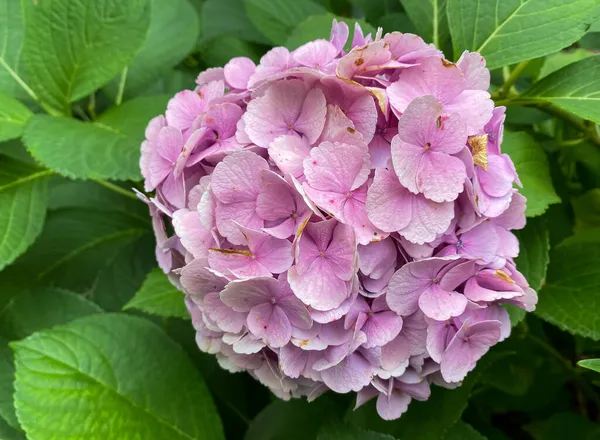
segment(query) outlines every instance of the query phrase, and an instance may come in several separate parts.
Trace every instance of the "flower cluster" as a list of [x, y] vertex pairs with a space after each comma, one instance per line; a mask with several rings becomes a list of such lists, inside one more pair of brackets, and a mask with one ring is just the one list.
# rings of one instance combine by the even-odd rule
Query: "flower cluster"
[[505, 108], [495, 107], [487, 91], [491, 77], [480, 54], [465, 52], [456, 64], [446, 60], [438, 49], [412, 34], [364, 35], [357, 25], [349, 52], [344, 50], [350, 32], [346, 24], [334, 21], [330, 40], [314, 40], [292, 51], [278, 46], [263, 56], [258, 65], [246, 58], [234, 58], [223, 68], [208, 69], [197, 77], [198, 88], [177, 93], [164, 114], [150, 121], [142, 148], [141, 167], [147, 191], [156, 195], [146, 200], [154, 220], [159, 265], [185, 293], [200, 349], [216, 355], [221, 366], [232, 372], [246, 370], [283, 399], [302, 395], [312, 399], [329, 389], [339, 393], [357, 392], [357, 407], [376, 396], [378, 413], [385, 419], [399, 418], [412, 399], [427, 400], [431, 386], [456, 387], [487, 350], [510, 334], [510, 322], [502, 303], [533, 310], [537, 296], [513, 264], [520, 245], [510, 230], [524, 227], [525, 199], [512, 187], [520, 182], [511, 159], [500, 151]]

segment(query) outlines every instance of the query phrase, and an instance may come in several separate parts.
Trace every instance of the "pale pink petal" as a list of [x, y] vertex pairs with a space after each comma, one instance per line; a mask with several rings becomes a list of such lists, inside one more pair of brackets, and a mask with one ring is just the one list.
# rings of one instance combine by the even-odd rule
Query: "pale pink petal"
[[459, 159], [455, 157], [440, 153], [432, 152], [428, 152], [423, 155], [420, 162], [416, 182], [417, 189], [428, 199], [438, 202], [449, 202], [455, 200], [464, 188], [464, 183], [467, 177], [464, 163]]
[[426, 44], [421, 37], [410, 33], [392, 32], [384, 36], [383, 41], [389, 45], [388, 47], [393, 59], [402, 63], [408, 63], [410, 64], [417, 63], [420, 59], [433, 56], [437, 56], [441, 58], [444, 55], [432, 44]]
[[351, 391], [358, 391], [370, 383], [373, 372], [373, 367], [364, 357], [355, 353], [350, 355], [338, 364], [321, 372], [322, 379], [329, 388], [338, 393], [347, 393]]
[[256, 154], [248, 151], [239, 151], [227, 157], [215, 167], [211, 180], [211, 188], [213, 193], [221, 203], [229, 204], [239, 202], [255, 201], [261, 189], [261, 171], [269, 169], [267, 162], [262, 158]]
[[501, 321], [483, 321], [471, 325], [469, 322], [465, 322], [453, 338], [442, 357], [441, 362], [441, 373], [444, 379], [449, 382], [458, 382], [464, 379], [467, 373], [475, 367], [476, 363], [489, 349], [493, 345], [499, 341], [501, 330]]
[[490, 95], [487, 91], [477, 90], [465, 90], [451, 102], [445, 103], [444, 108], [444, 113], [458, 113], [465, 122], [467, 126], [468, 135], [476, 135], [480, 133], [485, 125], [491, 119], [494, 106], [494, 102], [490, 99]]
[[207, 294], [204, 298], [204, 311], [210, 318], [221, 330], [232, 333], [239, 333], [244, 327], [246, 320], [246, 314], [234, 311], [233, 309], [227, 306], [222, 302], [218, 293], [213, 292]]
[[298, 64], [320, 70], [334, 59], [339, 51], [334, 44], [325, 40], [319, 39], [305, 44], [293, 51], [292, 57]]
[[215, 220], [216, 226], [220, 234], [225, 237], [233, 244], [239, 245], [247, 243], [244, 237], [240, 231], [236, 223], [251, 229], [260, 230], [264, 225], [264, 221], [256, 212], [256, 201], [249, 201], [227, 204], [217, 203], [215, 213]]
[[329, 104], [327, 107], [327, 113], [324, 127], [317, 145], [324, 141], [345, 143], [355, 145], [359, 145], [363, 144], [362, 134], [356, 130], [355, 126], [352, 120], [344, 113], [340, 107]]
[[291, 325], [285, 313], [281, 307], [268, 303], [264, 303], [253, 308], [248, 315], [247, 322], [248, 329], [256, 336], [262, 339], [265, 343], [271, 347], [276, 348], [282, 347], [290, 341], [291, 335]]
[[237, 311], [242, 312], [248, 312], [256, 306], [266, 303], [270, 304], [272, 299], [275, 298], [280, 287], [277, 280], [269, 276], [240, 280], [236, 280], [229, 283], [221, 293], [221, 300], [227, 305]]
[[376, 405], [377, 412], [383, 420], [394, 420], [399, 418], [403, 413], [407, 411], [409, 405], [412, 399], [409, 395], [400, 391], [393, 389], [389, 395], [379, 394]]
[[211, 269], [224, 274], [231, 273], [239, 277], [267, 277], [272, 275], [271, 271], [257, 261], [249, 250], [244, 250], [220, 249], [212, 248], [209, 250], [208, 259]]
[[275, 47], [262, 56], [259, 64], [256, 68], [254, 73], [250, 78], [248, 82], [248, 89], [254, 89], [266, 80], [276, 74], [286, 70], [293, 64], [289, 50], [283, 47]]
[[338, 22], [334, 17], [330, 36], [330, 42], [335, 46], [337, 51], [336, 55], [340, 53], [343, 49], [347, 41], [349, 34], [349, 29], [347, 24], [343, 21]]
[[466, 89], [479, 90], [488, 91], [490, 84], [490, 73], [486, 66], [485, 58], [476, 52], [472, 52], [464, 51], [457, 63], [458, 67], [461, 69], [466, 80]]
[[364, 345], [366, 348], [381, 347], [394, 339], [400, 332], [402, 328], [402, 318], [392, 311], [386, 311], [384, 312], [374, 313], [366, 322], [361, 329], [367, 335], [367, 341]]
[[198, 116], [206, 110], [206, 105], [202, 98], [194, 91], [188, 90], [184, 90], [179, 92], [169, 101], [166, 112], [166, 119], [169, 125], [180, 130], [187, 130]]
[[201, 72], [198, 76], [195, 81], [198, 86], [203, 86], [211, 82], [220, 80], [222, 81], [225, 79], [224, 74], [224, 69], [221, 67], [216, 67], [212, 68], [209, 68]]
[[268, 148], [269, 156], [283, 173], [292, 175], [293, 177], [298, 178], [303, 175], [303, 161], [308, 155], [310, 151], [310, 146], [307, 140], [294, 135], [284, 135], [277, 138], [269, 144]]
[[253, 74], [256, 66], [252, 60], [246, 57], [237, 57], [232, 59], [224, 66], [224, 77], [228, 84], [237, 89], [246, 89], [249, 79]]
[[196, 258], [202, 258], [208, 256], [208, 249], [216, 245], [215, 240], [211, 232], [205, 229], [201, 224], [199, 215], [197, 211], [190, 211], [187, 209], [182, 209], [174, 212], [172, 222], [176, 235], [180, 237], [182, 246]]
[[323, 92], [319, 89], [313, 89], [307, 94], [303, 103], [301, 113], [293, 124], [292, 127], [295, 131], [305, 136], [310, 144], [314, 144], [320, 136], [324, 126], [327, 109], [327, 104]]
[[295, 265], [291, 267], [288, 272], [288, 281], [295, 295], [305, 304], [312, 307], [317, 310], [325, 311], [337, 308], [349, 295], [348, 287], [346, 282], [336, 277], [329, 265], [324, 259], [317, 259], [303, 275], [298, 275]]
[[392, 232], [403, 229], [410, 224], [412, 213], [412, 205], [408, 190], [400, 184], [397, 177], [394, 172], [386, 169], [377, 169], [373, 183], [369, 189], [367, 195], [366, 210], [368, 217], [375, 226], [387, 232]]
[[441, 289], [438, 284], [433, 284], [420, 295], [419, 300], [419, 306], [426, 316], [441, 322], [453, 317], [461, 315], [465, 310], [467, 303], [467, 298], [463, 295], [459, 293], [451, 291], [446, 291]]

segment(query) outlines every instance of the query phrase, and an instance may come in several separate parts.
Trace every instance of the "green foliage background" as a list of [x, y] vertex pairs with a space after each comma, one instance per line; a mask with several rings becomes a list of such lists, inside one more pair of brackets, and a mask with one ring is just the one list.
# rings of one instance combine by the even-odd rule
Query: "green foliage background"
[[[242, 439], [491, 440], [600, 439], [600, 339], [600, 0], [0, 0], [0, 440]], [[221, 371], [213, 357], [199, 352], [179, 293], [155, 266], [151, 228], [145, 206], [136, 199], [130, 188], [140, 188], [139, 147], [147, 120], [163, 111], [171, 94], [192, 87], [199, 70], [224, 64], [233, 56], [247, 56], [257, 61], [273, 44], [294, 48], [314, 38], [327, 38], [333, 17], [352, 23], [358, 19], [368, 33], [380, 26], [386, 31], [415, 32], [444, 50], [448, 59], [456, 60], [464, 50], [480, 51], [492, 72], [492, 98], [508, 108], [503, 150], [515, 161], [528, 201], [528, 226], [518, 234], [522, 251], [517, 263], [539, 295], [537, 311], [529, 316], [512, 309], [513, 335], [488, 353], [457, 390], [435, 389], [429, 402], [414, 402], [398, 422], [383, 422], [370, 404], [353, 413], [351, 397], [327, 394], [310, 405], [304, 401], [279, 402], [247, 375]]]

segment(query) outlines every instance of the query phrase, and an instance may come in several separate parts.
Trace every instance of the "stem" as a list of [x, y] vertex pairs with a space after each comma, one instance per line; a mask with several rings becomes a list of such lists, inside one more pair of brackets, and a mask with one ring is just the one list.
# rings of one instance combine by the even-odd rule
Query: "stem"
[[115, 103], [117, 106], [121, 105], [123, 98], [124, 90], [128, 71], [128, 67], [125, 67], [121, 75], [119, 83], [119, 86], [116, 98]]
[[96, 119], [95, 104], [95, 93], [93, 93], [89, 96], [88, 111], [88, 112], [93, 120]]
[[98, 184], [107, 188], [124, 196], [134, 200], [139, 201], [139, 200], [135, 194], [124, 189], [114, 184], [104, 180], [100, 179], [90, 179], [93, 181]]
[[51, 107], [47, 106], [44, 102], [43, 103], [37, 95], [25, 82], [6, 62], [4, 58], [0, 57], [0, 64], [21, 87], [33, 100], [37, 103], [49, 114], [53, 116], [61, 116], [62, 114]]
[[[528, 60], [520, 63], [516, 66], [512, 72], [504, 77], [505, 81], [499, 90], [499, 96], [504, 97], [509, 93], [525, 68], [526, 68], [530, 61]], [[508, 70], [503, 70], [503, 74], [508, 72]]]

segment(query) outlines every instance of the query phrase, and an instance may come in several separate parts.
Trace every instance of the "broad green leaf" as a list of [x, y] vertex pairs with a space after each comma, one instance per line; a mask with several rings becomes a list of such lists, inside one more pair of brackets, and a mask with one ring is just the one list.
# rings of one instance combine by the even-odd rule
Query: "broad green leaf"
[[44, 0], [42, 1], [23, 1], [26, 26], [22, 58], [27, 74], [28, 84], [43, 100], [56, 109], [68, 113], [70, 103], [88, 95], [119, 74], [141, 47], [146, 37], [150, 21], [150, 0], [132, 0], [124, 1], [102, 0]]
[[517, 266], [520, 272], [525, 276], [529, 283], [531, 288], [537, 291], [541, 288], [546, 276], [546, 271], [549, 260], [549, 252], [550, 248], [549, 235], [545, 217], [529, 219], [525, 228], [518, 231], [513, 231], [519, 240], [520, 248], [519, 256], [515, 260]]
[[440, 440], [446, 431], [459, 420], [468, 403], [473, 387], [487, 368], [507, 354], [490, 353], [479, 360], [477, 368], [467, 376], [463, 383], [458, 389], [451, 390], [433, 386], [431, 396], [426, 402], [412, 401], [407, 411], [398, 421], [385, 421], [376, 414], [374, 400], [368, 403], [352, 413], [347, 415], [348, 420], [372, 431], [389, 434], [401, 439]]
[[49, 284], [78, 292], [84, 292], [92, 287], [99, 272], [128, 244], [136, 240], [148, 231], [149, 225], [139, 219], [119, 212], [104, 209], [74, 208], [66, 208], [49, 212], [43, 232], [33, 247], [19, 260], [15, 269], [29, 275], [28, 281], [44, 285]]
[[30, 335], [35, 332], [61, 324], [67, 323], [81, 317], [104, 312], [101, 308], [81, 295], [67, 290], [50, 287], [46, 287], [29, 292], [22, 293], [15, 297], [0, 315], [0, 331], [12, 340], [21, 339]]
[[[178, 64], [189, 53], [195, 48], [199, 35], [199, 19], [196, 11], [188, 0], [151, 0], [151, 10], [150, 23], [146, 39], [142, 47], [129, 64], [125, 84], [125, 97], [134, 96], [143, 92], [152, 82]], [[119, 82], [119, 76], [110, 83], [110, 91], [116, 95]]]
[[186, 70], [172, 69], [159, 77], [157, 80], [146, 88], [141, 95], [152, 95], [165, 94], [172, 96], [178, 92], [185, 89], [192, 90], [196, 87], [195, 80], [197, 76], [197, 72], [194, 72]]
[[126, 438], [150, 440], [204, 439], [217, 440], [224, 438], [220, 422], [205, 384], [181, 348], [176, 344], [157, 326], [142, 318], [116, 314], [103, 314], [85, 317], [65, 325], [36, 333], [22, 341], [11, 344], [15, 354], [16, 377], [15, 386], [15, 399], [18, 416], [27, 435], [33, 439], [86, 439], [121, 440]]
[[556, 193], [553, 186], [549, 171], [549, 166], [547, 157], [542, 147], [531, 136], [524, 132], [506, 132], [504, 136], [502, 147], [503, 152], [508, 154], [514, 163], [518, 174], [524, 187], [520, 191], [527, 199], [527, 205], [526, 216], [531, 217], [543, 214], [550, 204], [560, 203], [560, 199]]
[[34, 115], [26, 125], [23, 140], [28, 149], [34, 158], [49, 168], [66, 177], [84, 179], [140, 180], [139, 167], [140, 143], [144, 136], [144, 130], [149, 120], [166, 109], [167, 97], [161, 96], [141, 97], [127, 102], [121, 106], [112, 108], [92, 123], [88, 123], [72, 119], [42, 115]]
[[156, 266], [155, 247], [155, 237], [150, 233], [146, 232], [137, 239], [120, 248], [107, 262], [97, 275], [93, 287], [90, 292], [91, 298], [104, 309], [108, 311], [120, 311], [125, 304], [132, 298], [142, 285], [147, 274]]
[[22, 97], [26, 96], [25, 92], [15, 79], [15, 76], [19, 78], [22, 74], [21, 51], [23, 43], [24, 31], [24, 27], [21, 1], [7, 0], [0, 0], [0, 91], [4, 92], [12, 96]]
[[337, 420], [342, 416], [343, 408], [337, 406], [330, 395], [325, 395], [310, 403], [305, 400], [296, 399], [288, 401], [275, 401], [262, 410], [252, 422], [245, 436], [245, 440], [302, 440], [315, 438], [321, 426], [333, 420]]
[[600, 438], [600, 426], [587, 418], [579, 414], [571, 412], [554, 413], [548, 420], [535, 420], [531, 423], [525, 426], [525, 430], [531, 433], [535, 438], [545, 440], [562, 440], [566, 439], [587, 440], [595, 440]]
[[470, 425], [466, 423], [460, 420], [452, 426], [444, 435], [443, 440], [486, 440], [486, 437], [481, 434]]
[[32, 113], [28, 108], [15, 99], [1, 92], [0, 93], [0, 142], [20, 137], [27, 120], [31, 117]]
[[269, 40], [265, 36], [258, 32], [248, 17], [242, 0], [207, 0], [202, 7], [202, 41], [210, 40], [216, 37], [235, 35], [247, 41], [265, 44], [269, 44]]
[[336, 422], [330, 423], [322, 427], [317, 436], [317, 440], [396, 440], [392, 436], [362, 429], [354, 426], [344, 424], [338, 421]]
[[122, 309], [137, 309], [153, 315], [168, 317], [179, 317], [186, 318], [189, 316], [184, 303], [184, 295], [170, 282], [168, 278], [161, 269], [156, 268], [148, 275], [139, 291], [135, 295]]
[[225, 65], [232, 57], [247, 57], [258, 63], [261, 55], [261, 51], [255, 47], [255, 45], [249, 42], [233, 36], [223, 36], [204, 42], [199, 48], [202, 59], [208, 67], [220, 67]]
[[600, 189], [595, 189], [589, 191], [578, 197], [572, 199], [572, 203], [575, 214], [575, 229], [577, 232], [589, 229], [600, 227]]
[[511, 328], [517, 326], [525, 317], [527, 312], [524, 310], [514, 305], [510, 304], [503, 304], [503, 308], [504, 307], [508, 313], [511, 324]]
[[5, 419], [0, 418], [0, 440], [27, 440], [22, 432], [16, 430], [9, 425], [3, 420]]
[[397, 13], [386, 14], [380, 17], [376, 24], [383, 28], [384, 33], [387, 33], [395, 31], [399, 31], [403, 33], [411, 33], [415, 34], [418, 32], [416, 28], [412, 22], [405, 13], [401, 13], [397, 12]]
[[420, 35], [425, 41], [434, 43], [438, 48], [442, 48], [449, 36], [448, 24], [446, 14], [446, 0], [400, 0], [406, 12], [417, 29]]
[[600, 359], [586, 359], [578, 362], [577, 364], [582, 367], [593, 370], [593, 371], [600, 372]]
[[275, 45], [284, 45], [291, 31], [299, 24], [303, 21], [304, 17], [322, 14], [326, 12], [324, 8], [319, 4], [311, 0], [243, 0], [246, 11], [249, 18], [257, 29]]
[[[395, 6], [400, 9], [399, 1], [395, 0], [390, 1], [382, 0], [384, 1], [361, 0], [349, 0], [349, 2], [356, 6], [362, 14], [353, 13], [354, 16], [364, 16], [366, 20], [374, 24], [379, 18], [390, 14], [392, 8]], [[330, 8], [331, 10], [334, 5], [326, 0], [321, 2]]]
[[12, 262], [19, 256], [33, 243], [40, 233], [44, 224], [47, 199], [47, 179], [51, 172], [47, 170], [32, 167], [0, 155], [0, 270]]
[[568, 46], [580, 39], [586, 32], [589, 26], [600, 14], [600, 6], [596, 0], [447, 0], [447, 9], [449, 25], [456, 59], [465, 50], [478, 52], [486, 58], [487, 67], [493, 69], [549, 54]]
[[547, 56], [539, 73], [538, 80], [570, 64], [595, 55], [594, 52], [582, 49], [576, 49], [572, 51], [563, 51]]
[[[13, 356], [11, 351], [8, 346], [8, 342], [0, 337], [0, 423], [3, 421], [12, 428], [19, 429], [20, 427], [15, 413], [13, 397], [14, 391], [14, 373]], [[2, 432], [0, 429], [0, 435]]]
[[[130, 138], [137, 143], [138, 155], [139, 153], [139, 143], [145, 139], [145, 129], [150, 119], [165, 112], [169, 99], [173, 96], [165, 95], [155, 95], [153, 96], [143, 96], [132, 99], [119, 106], [111, 108], [101, 115], [95, 122], [97, 125], [106, 126], [115, 131]], [[136, 156], [136, 166], [138, 166], [137, 162], [138, 158]]]
[[537, 315], [564, 330], [600, 341], [600, 322], [598, 318], [598, 310], [600, 306], [600, 266], [598, 262], [600, 258], [600, 242], [574, 242], [576, 243], [559, 246], [553, 249], [550, 254], [550, 264], [548, 268], [546, 283], [539, 293], [539, 300], [536, 311]]
[[546, 77], [524, 92], [520, 97], [524, 100], [532, 100], [550, 103], [585, 119], [600, 123], [600, 56], [596, 55], [568, 65]]
[[363, 20], [357, 20], [338, 17], [330, 13], [320, 15], [314, 15], [307, 18], [298, 25], [291, 33], [287, 39], [285, 46], [292, 50], [310, 41], [317, 39], [324, 39], [329, 40], [332, 24], [334, 18], [340, 21], [344, 21], [348, 24], [350, 31], [347, 46], [351, 43], [354, 32], [354, 23], [358, 21], [365, 35], [370, 33], [374, 35], [376, 31], [371, 25]]

